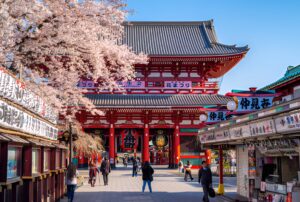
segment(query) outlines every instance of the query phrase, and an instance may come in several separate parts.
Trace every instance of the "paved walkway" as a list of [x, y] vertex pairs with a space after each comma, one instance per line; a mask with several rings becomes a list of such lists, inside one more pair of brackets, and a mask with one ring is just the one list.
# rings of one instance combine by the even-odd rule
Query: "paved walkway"
[[[85, 176], [86, 178], [84, 185], [77, 189], [75, 195], [75, 202], [116, 202], [120, 201], [125, 202], [175, 202], [202, 201], [202, 197], [203, 195], [201, 186], [198, 184], [196, 175], [197, 171], [194, 170], [195, 182], [185, 182], [181, 176], [174, 170], [158, 168], [155, 168], [154, 180], [152, 184], [153, 193], [149, 193], [147, 186], [146, 189], [147, 192], [143, 193], [141, 191], [142, 184], [141, 173], [139, 173], [138, 177], [131, 177], [131, 172], [130, 168], [120, 168], [113, 170], [109, 177], [109, 185], [104, 187], [102, 177], [99, 185], [99, 179], [97, 179], [96, 187], [91, 187], [87, 182], [87, 170], [80, 171], [81, 175]], [[225, 188], [227, 192], [236, 192], [236, 188], [234, 184], [226, 184], [225, 180]], [[211, 199], [212, 202], [223, 201], [217, 198]], [[217, 187], [217, 182], [215, 182], [213, 187]], [[61, 201], [67, 201], [66, 199]]]

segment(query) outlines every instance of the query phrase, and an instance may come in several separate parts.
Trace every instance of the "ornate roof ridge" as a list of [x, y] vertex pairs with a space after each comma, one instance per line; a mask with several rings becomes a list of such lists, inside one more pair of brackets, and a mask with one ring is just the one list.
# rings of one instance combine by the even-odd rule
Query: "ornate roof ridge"
[[213, 20], [211, 19], [212, 20], [200, 21], [126, 21], [122, 24], [125, 25], [152, 25], [159, 26], [159, 25], [163, 26], [170, 25], [170, 26], [175, 25], [185, 25], [189, 26], [192, 25], [199, 26], [205, 24], [203, 25], [210, 26], [208, 25], [213, 26]]

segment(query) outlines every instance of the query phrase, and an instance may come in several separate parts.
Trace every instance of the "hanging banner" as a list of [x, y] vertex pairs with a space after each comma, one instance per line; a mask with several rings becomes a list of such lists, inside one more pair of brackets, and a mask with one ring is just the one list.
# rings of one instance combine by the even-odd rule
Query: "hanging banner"
[[39, 115], [53, 123], [56, 124], [57, 122], [58, 115], [43, 99], [27, 89], [25, 87], [24, 83], [21, 82], [9, 74], [8, 74], [6, 69], [0, 67], [0, 97], [3, 97], [17, 104], [19, 104], [29, 110]]
[[227, 120], [227, 111], [217, 111], [213, 112], [207, 112], [207, 119], [206, 123], [220, 122], [221, 121]]
[[215, 142], [224, 141], [225, 141], [230, 139], [230, 135], [229, 130], [219, 130], [214, 132]]
[[206, 133], [200, 136], [200, 141], [202, 144], [206, 143], [215, 142], [216, 138], [215, 139], [215, 135], [212, 131], [211, 133], [209, 132], [207, 133]]
[[132, 150], [137, 148], [138, 144], [138, 132], [134, 129], [125, 129], [121, 131], [122, 144], [121, 145], [124, 151], [125, 150]]
[[267, 120], [266, 120], [258, 122], [252, 123], [248, 126], [250, 126], [251, 135], [253, 136], [257, 136], [262, 135], [272, 134], [276, 132], [275, 129], [275, 125], [273, 120], [271, 119]]
[[117, 84], [121, 87], [126, 89], [127, 88], [145, 88], [145, 82], [143, 81], [117, 81]]
[[275, 121], [276, 128], [278, 132], [285, 132], [297, 130], [300, 130], [300, 112], [293, 112], [295, 113], [290, 113], [289, 115], [276, 118]]
[[78, 83], [78, 87], [81, 88], [95, 88], [95, 84], [94, 81], [84, 80], [80, 80]]
[[171, 89], [191, 89], [192, 87], [192, 82], [190, 81], [165, 81], [164, 84], [164, 88]]
[[244, 125], [242, 126], [234, 127], [229, 129], [230, 131], [230, 139], [241, 139], [246, 138], [251, 136], [251, 134], [250, 130], [249, 125]]
[[38, 119], [29, 114], [18, 109], [5, 102], [0, 100], [0, 126], [28, 133], [34, 135], [54, 140], [57, 140], [58, 133], [58, 129], [45, 122]]
[[237, 97], [238, 101], [238, 107], [236, 111], [239, 112], [243, 112], [254, 111], [271, 107], [272, 106], [272, 102], [274, 97]]

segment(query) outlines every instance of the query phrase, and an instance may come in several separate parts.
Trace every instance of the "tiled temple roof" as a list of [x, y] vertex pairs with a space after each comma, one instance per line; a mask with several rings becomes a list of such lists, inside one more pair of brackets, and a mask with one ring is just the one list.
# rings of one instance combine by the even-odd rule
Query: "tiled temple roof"
[[220, 95], [210, 95], [188, 94], [178, 94], [174, 95], [166, 94], [159, 94], [155, 95], [151, 94], [130, 94], [126, 95], [122, 94], [87, 94], [86, 97], [90, 99], [97, 107], [114, 108], [159, 108], [182, 107], [199, 107], [207, 105], [226, 105], [228, 101], [233, 100], [232, 98]]
[[218, 42], [212, 20], [208, 21], [188, 22], [126, 22], [124, 25], [124, 37], [122, 43], [127, 45], [132, 48], [134, 52], [138, 53], [142, 52], [150, 56], [218, 56], [240, 54], [248, 51], [248, 47], [239, 47], [222, 44]]
[[285, 77], [283, 77], [276, 81], [262, 88], [261, 90], [266, 90], [275, 89], [277, 85], [278, 86], [284, 83], [292, 80], [296, 78], [300, 77], [300, 65], [296, 66], [291, 66], [287, 67], [287, 70], [284, 76]]

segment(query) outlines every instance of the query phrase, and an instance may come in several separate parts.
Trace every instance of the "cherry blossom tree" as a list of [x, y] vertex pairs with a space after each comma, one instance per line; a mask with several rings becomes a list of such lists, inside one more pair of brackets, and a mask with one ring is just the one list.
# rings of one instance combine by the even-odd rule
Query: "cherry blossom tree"
[[20, 77], [32, 91], [43, 97], [58, 110], [61, 114], [66, 115], [70, 118], [82, 107], [93, 113], [98, 112], [90, 100], [84, 97], [85, 90], [77, 87], [77, 82], [83, 78], [99, 83], [98, 90], [119, 88], [115, 81], [124, 80], [131, 80], [134, 76], [134, 70], [133, 65], [147, 63], [146, 55], [133, 53], [130, 48], [121, 44], [123, 33], [123, 28], [122, 24], [126, 18], [126, 6], [122, 0], [0, 0], [0, 66], [6, 66], [11, 65]]

